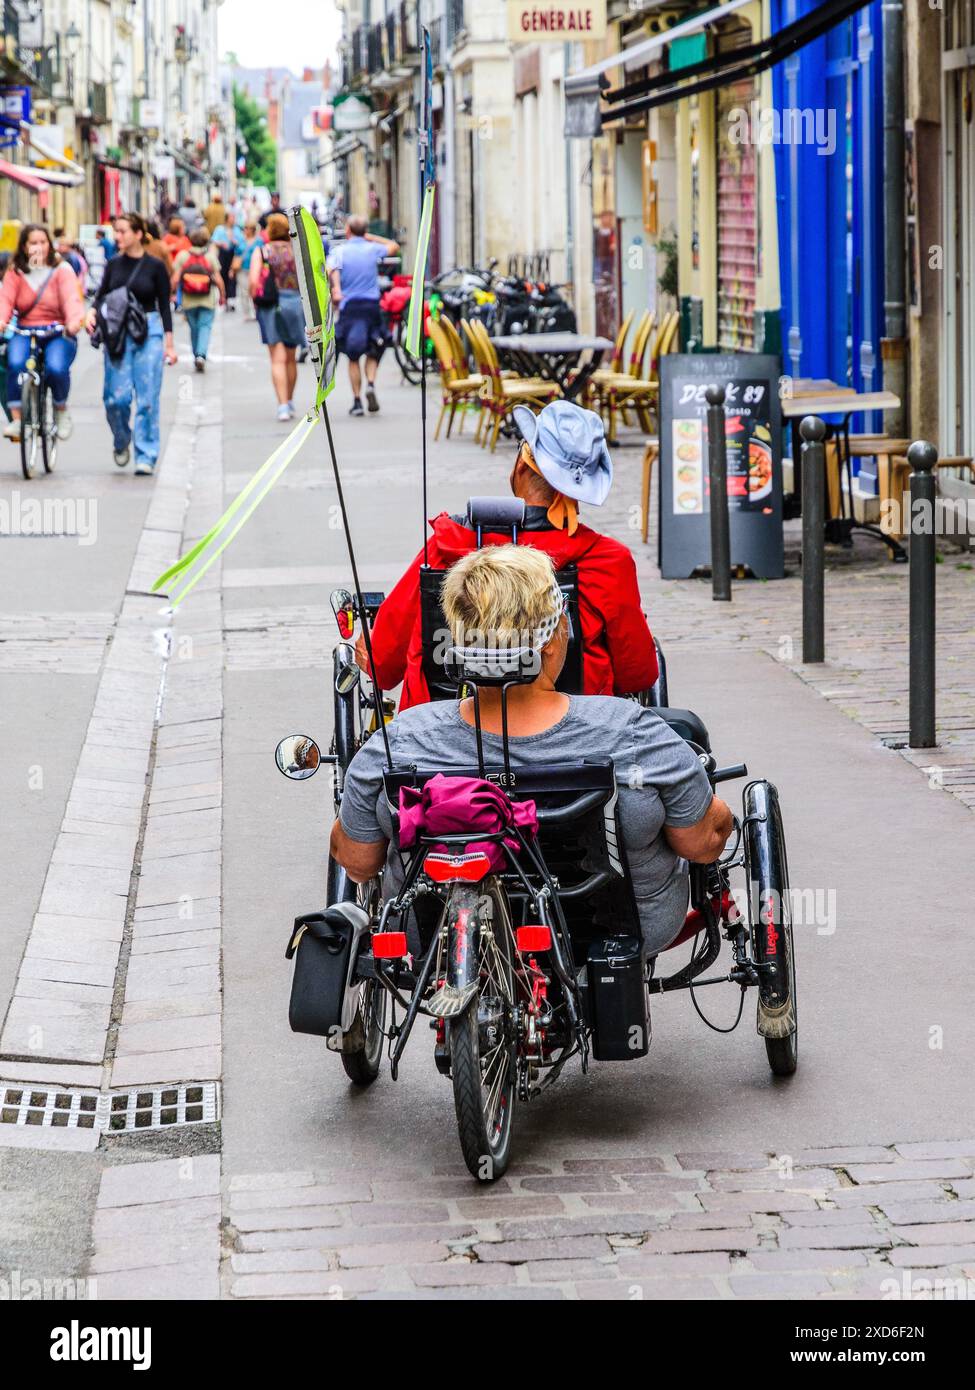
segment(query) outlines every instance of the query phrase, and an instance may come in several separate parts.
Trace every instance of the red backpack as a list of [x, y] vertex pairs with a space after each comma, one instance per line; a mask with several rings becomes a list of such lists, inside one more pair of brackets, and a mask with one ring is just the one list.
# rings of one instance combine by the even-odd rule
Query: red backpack
[[213, 270], [204, 253], [194, 253], [189, 256], [180, 273], [180, 283], [185, 293], [196, 296], [208, 295], [213, 284]]

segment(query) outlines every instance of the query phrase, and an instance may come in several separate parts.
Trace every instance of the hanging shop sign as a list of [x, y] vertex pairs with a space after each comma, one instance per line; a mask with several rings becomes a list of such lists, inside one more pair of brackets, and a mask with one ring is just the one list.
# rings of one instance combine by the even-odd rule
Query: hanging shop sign
[[592, 0], [588, 3], [566, 4], [525, 3], [521, 0], [506, 0], [508, 39], [514, 43], [534, 43], [546, 41], [565, 42], [596, 40], [605, 38], [607, 29], [607, 0]]
[[338, 133], [355, 132], [371, 128], [372, 104], [368, 97], [346, 92], [336, 97], [333, 104], [333, 118], [332, 123], [334, 131]]
[[769, 354], [668, 354], [660, 362], [660, 462], [658, 556], [663, 578], [682, 578], [710, 565], [710, 502], [708, 482], [707, 387], [713, 383], [724, 385], [728, 500], [732, 566], [745, 566], [757, 577], [767, 579], [784, 577], [782, 506], [781, 424], [778, 388], [782, 360]]

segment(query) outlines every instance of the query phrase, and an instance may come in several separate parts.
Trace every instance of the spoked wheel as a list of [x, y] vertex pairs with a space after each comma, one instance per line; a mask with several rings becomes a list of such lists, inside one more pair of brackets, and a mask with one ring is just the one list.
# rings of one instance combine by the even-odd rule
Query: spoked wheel
[[58, 447], [58, 414], [50, 385], [46, 383], [42, 389], [40, 418], [44, 469], [49, 474], [53, 472], [56, 466]]
[[467, 930], [475, 935], [478, 954], [477, 992], [458, 1017], [448, 1019], [448, 1038], [456, 1115], [462, 1151], [470, 1173], [481, 1182], [490, 1182], [502, 1177], [510, 1160], [516, 1086], [515, 985], [512, 938], [506, 896], [496, 883], [454, 890], [447, 906], [452, 928], [460, 912], [467, 913]]
[[31, 384], [24, 387], [21, 402], [21, 425], [20, 446], [23, 477], [29, 480], [34, 476], [41, 448], [41, 435], [37, 396], [35, 387]]
[[745, 790], [745, 861], [749, 884], [750, 921], [754, 959], [761, 968], [757, 1014], [757, 1031], [764, 1037], [769, 1065], [775, 1076], [790, 1076], [798, 1066], [798, 1033], [795, 959], [786, 847], [777, 791], [770, 782], [761, 781], [750, 784]]
[[[387, 992], [377, 980], [369, 979], [361, 985], [358, 1009], [351, 1027], [343, 1040], [342, 1063], [347, 1076], [357, 1086], [366, 1087], [376, 1080], [381, 1066], [387, 1003]], [[358, 886], [357, 898], [360, 904], [375, 918], [381, 910], [381, 880], [377, 878]]]

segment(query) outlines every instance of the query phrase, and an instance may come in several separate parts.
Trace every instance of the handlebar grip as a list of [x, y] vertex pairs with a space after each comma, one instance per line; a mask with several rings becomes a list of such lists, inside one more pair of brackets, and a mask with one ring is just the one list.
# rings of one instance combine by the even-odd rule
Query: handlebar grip
[[711, 775], [711, 779], [714, 784], [722, 781], [738, 779], [748, 775], [747, 765], [743, 764], [737, 764], [722, 768], [716, 768]]

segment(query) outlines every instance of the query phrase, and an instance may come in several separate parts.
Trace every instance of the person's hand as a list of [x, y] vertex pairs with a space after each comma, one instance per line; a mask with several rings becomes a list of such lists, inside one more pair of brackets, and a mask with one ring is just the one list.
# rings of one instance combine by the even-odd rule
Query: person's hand
[[360, 669], [366, 674], [370, 675], [368, 657], [364, 636], [361, 632], [356, 641], [354, 650], [356, 662]]
[[224, 295], [219, 297], [219, 303], [220, 307], [225, 307], [227, 302], [226, 295]]
[[176, 364], [178, 360], [178, 355], [171, 335], [167, 335], [164, 350], [164, 360], [166, 364], [171, 366]]
[[97, 323], [97, 316], [95, 308], [93, 306], [86, 316], [84, 322], [84, 327], [89, 334], [93, 333]]

